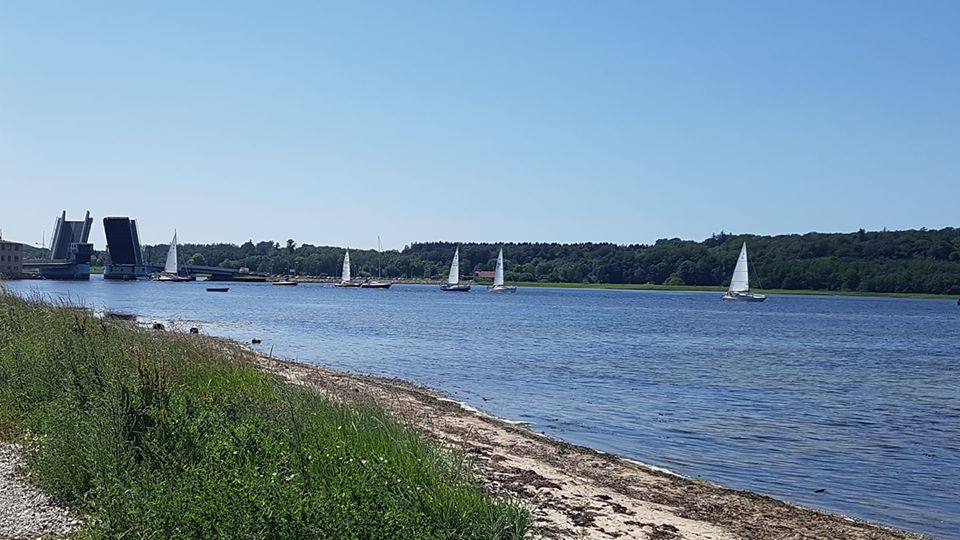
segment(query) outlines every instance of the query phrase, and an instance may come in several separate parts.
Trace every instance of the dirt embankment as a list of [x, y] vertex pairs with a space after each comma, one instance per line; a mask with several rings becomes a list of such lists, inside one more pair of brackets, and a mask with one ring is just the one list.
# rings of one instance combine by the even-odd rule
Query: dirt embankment
[[464, 407], [431, 390], [402, 381], [340, 372], [321, 367], [268, 358], [250, 353], [251, 361], [263, 370], [295, 384], [303, 385], [340, 401], [374, 404], [431, 438], [462, 451], [474, 461], [481, 481], [493, 492], [517, 497], [529, 507], [536, 526], [546, 538], [609, 539], [613, 538], [682, 539], [819, 539], [882, 540], [922, 538], [917, 536], [786, 504], [761, 495], [728, 489], [652, 469], [630, 461], [559, 441], [533, 432], [523, 427]]

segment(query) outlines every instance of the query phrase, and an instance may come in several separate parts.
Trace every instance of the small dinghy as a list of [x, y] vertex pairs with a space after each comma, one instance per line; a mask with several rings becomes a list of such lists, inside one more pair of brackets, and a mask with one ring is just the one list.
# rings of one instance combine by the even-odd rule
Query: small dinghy
[[229, 291], [229, 287], [209, 287], [205, 289], [208, 292], [227, 292]]

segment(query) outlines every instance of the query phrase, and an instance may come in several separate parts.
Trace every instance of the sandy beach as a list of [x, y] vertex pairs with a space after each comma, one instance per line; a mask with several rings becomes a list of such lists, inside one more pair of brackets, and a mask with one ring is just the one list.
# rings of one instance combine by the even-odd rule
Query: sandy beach
[[543, 537], [598, 539], [625, 538], [712, 540], [731, 539], [914, 539], [920, 536], [796, 506], [753, 493], [728, 489], [545, 436], [518, 424], [503, 420], [450, 400], [437, 391], [400, 380], [347, 373], [313, 365], [266, 357], [244, 347], [241, 353], [261, 369], [294, 384], [302, 385], [342, 402], [376, 405], [426, 436], [463, 453], [473, 461], [481, 483], [492, 492], [518, 498], [530, 509], [535, 526]]

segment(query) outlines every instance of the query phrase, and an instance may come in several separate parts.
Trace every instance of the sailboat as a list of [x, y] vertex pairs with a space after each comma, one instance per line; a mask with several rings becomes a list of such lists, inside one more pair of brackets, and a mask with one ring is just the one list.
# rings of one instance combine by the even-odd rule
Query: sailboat
[[178, 275], [177, 246], [177, 234], [175, 229], [174, 235], [169, 247], [163, 272], [157, 274], [155, 279], [158, 281], [173, 282], [183, 282], [192, 281], [191, 277], [187, 277]]
[[748, 267], [747, 250], [745, 241], [742, 246], [736, 266], [733, 273], [728, 291], [722, 297], [723, 300], [729, 300], [755, 302], [762, 302], [766, 299], [766, 295], [751, 292], [749, 286]]
[[458, 246], [453, 257], [447, 282], [439, 288], [444, 291], [449, 291], [466, 292], [470, 290], [471, 286], [470, 284], [460, 284], [459, 261], [459, 248]]
[[504, 283], [504, 272], [503, 251], [501, 247], [498, 256], [495, 271], [494, 284], [488, 288], [488, 292], [508, 292], [515, 293], [517, 289], [516, 287], [506, 286]]
[[368, 288], [385, 289], [389, 288], [392, 284], [390, 281], [381, 281], [381, 268], [382, 248], [380, 238], [378, 235], [378, 273], [377, 280], [363, 282], [360, 286], [362, 288]]
[[344, 257], [341, 280], [336, 286], [345, 288], [360, 287], [360, 282], [351, 282], [351, 270], [349, 254], [349, 250], [347, 250]]

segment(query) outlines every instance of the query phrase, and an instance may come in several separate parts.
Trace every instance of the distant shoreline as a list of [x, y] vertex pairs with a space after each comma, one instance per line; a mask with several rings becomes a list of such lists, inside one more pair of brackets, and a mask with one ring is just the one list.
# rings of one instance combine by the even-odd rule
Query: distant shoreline
[[[653, 291], [696, 292], [714, 292], [721, 293], [726, 291], [726, 287], [716, 286], [659, 285], [655, 284], [624, 284], [602, 283], [558, 283], [536, 282], [509, 282], [510, 285], [522, 287], [582, 288], [593, 289], [607, 289]], [[787, 295], [847, 296], [907, 298], [951, 300], [956, 300], [957, 295], [947, 295], [920, 293], [894, 293], [850, 291], [810, 290], [784, 289], [755, 289], [753, 291], [766, 294]], [[486, 286], [491, 282], [475, 282], [479, 286]]]
[[[645, 291], [686, 292], [703, 292], [722, 293], [726, 291], [726, 287], [720, 286], [698, 285], [619, 284], [615, 283], [577, 283], [508, 281], [508, 285], [522, 287], [628, 290]], [[948, 294], [876, 292], [830, 290], [780, 289], [769, 289], [760, 288], [752, 290], [759, 293], [777, 295], [822, 296], [870, 297], [889, 298], [906, 298], [956, 301], [959, 296]], [[293, 276], [276, 274], [263, 276], [263, 282], [278, 279], [289, 279], [302, 283], [332, 284], [338, 282], [340, 278], [333, 276]], [[440, 286], [447, 282], [441, 279], [381, 278], [398, 285], [423, 285]], [[491, 281], [486, 280], [466, 281], [479, 289], [491, 285]], [[91, 275], [103, 274], [103, 267], [91, 267]], [[232, 280], [217, 280], [225, 282], [245, 282], [244, 278]]]

